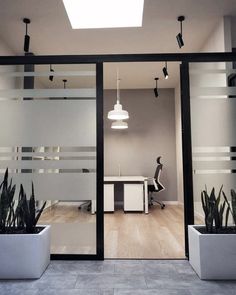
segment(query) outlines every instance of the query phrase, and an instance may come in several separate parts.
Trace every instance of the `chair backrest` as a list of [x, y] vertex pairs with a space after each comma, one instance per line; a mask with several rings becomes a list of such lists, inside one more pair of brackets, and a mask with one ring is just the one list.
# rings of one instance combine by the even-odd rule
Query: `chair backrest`
[[160, 176], [163, 166], [163, 164], [158, 164], [158, 167], [157, 165], [154, 177], [156, 180], [158, 184]]
[[156, 190], [160, 191], [165, 189], [165, 188], [161, 182], [160, 183], [160, 178], [161, 172], [163, 168], [163, 164], [160, 161], [161, 157], [158, 157], [157, 160], [157, 165], [156, 170], [154, 176], [156, 182], [157, 188], [155, 187]]

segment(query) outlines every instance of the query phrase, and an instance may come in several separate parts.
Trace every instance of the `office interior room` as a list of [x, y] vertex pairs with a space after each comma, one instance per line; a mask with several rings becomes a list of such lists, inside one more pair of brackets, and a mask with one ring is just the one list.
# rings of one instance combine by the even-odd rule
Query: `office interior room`
[[[182, 174], [177, 180], [177, 156], [180, 163], [181, 157], [176, 148], [176, 124], [175, 87], [179, 82], [179, 63], [160, 63], [142, 62], [138, 63], [110, 63], [104, 65], [104, 166], [105, 182], [107, 177], [114, 176], [115, 206], [113, 213], [105, 213], [105, 258], [184, 258], [184, 232], [182, 196], [178, 196], [177, 182], [182, 180]], [[148, 205], [148, 215], [145, 209], [145, 204], [142, 204], [142, 208], [138, 210], [136, 203], [140, 201], [135, 196], [135, 192], [128, 191], [126, 180], [135, 180], [135, 176], [141, 176], [145, 178], [153, 178], [158, 165], [156, 161], [158, 157], [162, 157], [160, 161], [163, 165], [159, 180], [165, 189], [153, 194], [154, 199], [163, 203], [166, 207], [154, 202], [152, 206]], [[112, 129], [112, 121], [107, 118], [108, 112], [112, 110], [117, 99], [117, 78], [119, 82], [120, 102], [124, 110], [128, 111], [130, 119], [124, 120], [128, 124], [128, 129]], [[129, 210], [125, 208], [126, 198], [133, 198]], [[157, 84], [158, 97], [155, 95], [156, 77], [160, 77]], [[167, 65], [168, 78], [164, 75], [163, 69]], [[126, 178], [124, 182], [119, 181], [119, 176]], [[151, 195], [149, 191], [149, 204]], [[176, 116], [181, 116], [179, 111]], [[152, 184], [151, 179], [147, 183]], [[144, 191], [144, 185], [141, 189]]]
[[[120, 54], [157, 53], [164, 54], [224, 52], [231, 52], [236, 46], [236, 19], [230, 14], [236, 15], [234, 1], [183, 1], [145, 1], [142, 28], [131, 28], [72, 30], [62, 2], [57, 0], [47, 1], [25, 0], [17, 1], [1, 1], [0, 52], [1, 56], [21, 56], [23, 52], [23, 43], [25, 28], [22, 17], [31, 17], [31, 23], [27, 29], [31, 36], [30, 49], [32, 55], [55, 55], [56, 57], [42, 65], [31, 64], [24, 67], [19, 65], [1, 66], [1, 74], [0, 85], [4, 95], [8, 94], [11, 103], [17, 97], [20, 103], [11, 115], [19, 121], [11, 120], [13, 130], [1, 139], [1, 170], [6, 167], [5, 153], [14, 158], [11, 166], [13, 179], [18, 183], [23, 182], [26, 188], [33, 178], [36, 188], [36, 197], [41, 202], [47, 200], [47, 208], [39, 221], [43, 224], [52, 224], [51, 254], [61, 254], [96, 255], [97, 251], [98, 223], [97, 214], [92, 214], [98, 195], [96, 189], [97, 181], [97, 152], [101, 144], [97, 146], [96, 135], [97, 128], [95, 118], [100, 113], [96, 111], [96, 66], [88, 59], [88, 64], [53, 64], [58, 55], [88, 55]], [[165, 81], [162, 70], [165, 65], [165, 60], [161, 62], [104, 63], [104, 177], [130, 176], [153, 177], [156, 169], [156, 158], [160, 155], [163, 166], [161, 181], [166, 189], [156, 194], [156, 198], [167, 204], [163, 210], [156, 204], [148, 208], [149, 214], [145, 214], [145, 203], [142, 211], [123, 214], [122, 185], [118, 186], [118, 201], [121, 208], [113, 213], [105, 213], [105, 258], [184, 258], [183, 186], [182, 136], [179, 62], [172, 62], [167, 60], [169, 79]], [[235, 143], [231, 140], [219, 142], [201, 141], [211, 134], [217, 134], [214, 139], [219, 138], [217, 130], [207, 130], [202, 139], [194, 136], [205, 127], [197, 124], [201, 110], [211, 110], [213, 106], [195, 105], [191, 110], [194, 148], [204, 145], [234, 147]], [[107, 118], [107, 113], [112, 110], [116, 101], [116, 74], [119, 69], [121, 102], [124, 109], [129, 112], [128, 129], [121, 131], [111, 129], [111, 122]], [[196, 68], [190, 73], [191, 87], [206, 85], [212, 87], [225, 86], [225, 77], [203, 76], [206, 65], [197, 64], [201, 79], [196, 78]], [[218, 166], [214, 168], [201, 166], [203, 161], [199, 161], [199, 150], [195, 149], [193, 159], [194, 168], [202, 173], [193, 175], [195, 193], [198, 197], [208, 170], [220, 170]], [[179, 31], [179, 24], [176, 18], [181, 14], [186, 16], [183, 28], [185, 45], [180, 49], [176, 41], [176, 35]], [[194, 198], [195, 217], [201, 220], [200, 199]], [[155, 77], [159, 77], [157, 99], [154, 93]], [[15, 116], [26, 112], [26, 104], [29, 123], [25, 127], [24, 116]], [[18, 147], [23, 147], [24, 158], [29, 152], [28, 159], [22, 159]], [[227, 70], [216, 64], [207, 69]], [[208, 185], [212, 185], [218, 180], [212, 178]], [[37, 120], [40, 109], [43, 117]], [[3, 118], [7, 114], [1, 106]], [[234, 180], [231, 174], [229, 188]], [[5, 108], [10, 115], [11, 108]], [[32, 125], [38, 131], [32, 132]], [[28, 173], [18, 173], [28, 169]], [[228, 161], [224, 170], [228, 170]], [[229, 111], [224, 113], [229, 118]], [[2, 105], [10, 101], [4, 100]], [[54, 78], [50, 80], [51, 73]]]

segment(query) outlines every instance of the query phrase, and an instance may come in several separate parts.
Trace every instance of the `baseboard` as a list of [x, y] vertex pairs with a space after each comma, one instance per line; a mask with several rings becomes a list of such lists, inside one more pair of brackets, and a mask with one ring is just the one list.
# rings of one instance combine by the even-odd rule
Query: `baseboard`
[[162, 202], [167, 205], [177, 205], [181, 204], [177, 201], [169, 201], [168, 201], [163, 200], [159, 202]]

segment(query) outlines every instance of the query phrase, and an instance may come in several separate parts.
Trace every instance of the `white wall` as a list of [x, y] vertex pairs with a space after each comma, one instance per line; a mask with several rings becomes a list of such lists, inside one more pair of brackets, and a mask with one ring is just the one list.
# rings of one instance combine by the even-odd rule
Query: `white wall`
[[120, 131], [111, 129], [111, 121], [106, 118], [107, 112], [113, 108], [117, 93], [113, 90], [105, 90], [104, 93], [104, 157], [104, 167], [105, 175], [118, 175], [120, 165], [121, 175], [140, 175], [153, 177], [156, 169], [156, 157], [162, 156], [163, 169], [160, 180], [167, 189], [159, 193], [159, 199], [167, 201], [177, 201], [176, 171], [175, 134], [175, 116], [174, 93], [174, 89], [160, 89], [158, 98], [154, 97], [153, 89], [131, 89], [125, 90], [121, 89], [121, 102], [124, 109], [129, 111], [130, 118], [128, 121], [129, 129]]
[[[16, 79], [14, 78], [4, 77], [0, 76], [0, 89], [14, 89], [16, 84]], [[0, 56], [3, 56], [14, 55], [14, 53], [7, 45], [4, 41], [0, 39]], [[14, 66], [0, 66], [0, 72], [9, 71], [14, 71], [16, 67]]]
[[218, 24], [210, 34], [201, 47], [200, 52], [223, 52], [230, 51], [232, 50], [231, 41], [231, 17], [227, 16], [226, 16], [220, 20]]
[[232, 17], [231, 18], [231, 33], [232, 47], [235, 48], [236, 48], [236, 16]]

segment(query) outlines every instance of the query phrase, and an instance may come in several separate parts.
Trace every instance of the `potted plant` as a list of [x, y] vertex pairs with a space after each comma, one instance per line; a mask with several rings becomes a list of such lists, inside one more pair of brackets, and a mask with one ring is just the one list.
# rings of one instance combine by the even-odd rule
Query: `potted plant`
[[[235, 227], [236, 219], [236, 194], [234, 190], [231, 190], [232, 206], [229, 203], [221, 187], [218, 196], [216, 197], [214, 187], [209, 196], [206, 189], [201, 194], [202, 205], [205, 216], [205, 225], [189, 225], [188, 229], [189, 241], [189, 262], [195, 271], [201, 279], [211, 279], [218, 280], [236, 279], [236, 225]], [[229, 213], [233, 216], [233, 226], [228, 226]], [[221, 202], [221, 195], [223, 195], [223, 202]]]
[[14, 199], [16, 186], [12, 184], [12, 180], [8, 184], [8, 170], [6, 170], [3, 181], [0, 186], [0, 279], [20, 279], [39, 278], [42, 274], [48, 265], [50, 260], [50, 226], [37, 226], [37, 223], [44, 209], [46, 202], [45, 202], [40, 210], [36, 210], [33, 183], [32, 186], [32, 193], [30, 199], [28, 200], [22, 185], [20, 187], [19, 197], [17, 203]]

